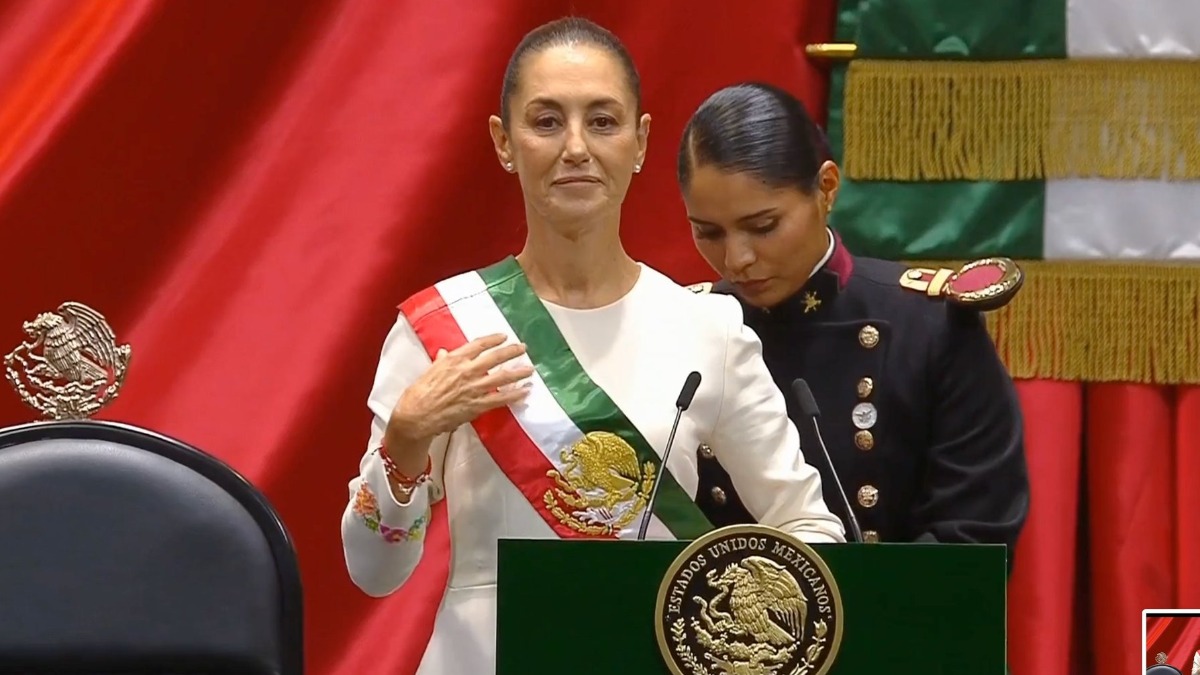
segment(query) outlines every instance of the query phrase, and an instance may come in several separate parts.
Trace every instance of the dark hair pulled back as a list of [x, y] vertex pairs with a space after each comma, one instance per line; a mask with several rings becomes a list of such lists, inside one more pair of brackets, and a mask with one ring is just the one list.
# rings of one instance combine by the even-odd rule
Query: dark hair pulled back
[[830, 155], [824, 135], [813, 121], [800, 101], [785, 90], [768, 84], [750, 82], [733, 85], [720, 89], [705, 100], [692, 116], [685, 128], [678, 153], [677, 176], [680, 186], [686, 190], [696, 167], [711, 166], [728, 173], [748, 173], [774, 188], [794, 187], [809, 195], [815, 190], [820, 166]]
[[501, 94], [501, 119], [507, 128], [510, 117], [510, 100], [519, 83], [522, 67], [526, 57], [553, 47], [580, 44], [599, 48], [617, 57], [623, 67], [629, 88], [634, 97], [636, 112], [641, 113], [641, 97], [640, 76], [626, 47], [612, 32], [586, 19], [578, 17], [566, 17], [542, 25], [526, 34], [511, 56], [504, 75]]

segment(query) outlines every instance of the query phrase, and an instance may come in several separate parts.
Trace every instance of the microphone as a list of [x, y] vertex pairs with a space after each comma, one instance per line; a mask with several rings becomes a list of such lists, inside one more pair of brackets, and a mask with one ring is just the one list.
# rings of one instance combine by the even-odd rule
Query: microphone
[[820, 448], [834, 481], [835, 486], [845, 508], [853, 540], [857, 543], [862, 543], [863, 539], [860, 527], [851, 505], [821, 434], [817, 419], [820, 415], [819, 408], [808, 385], [803, 378], [798, 378], [792, 382], [792, 391], [804, 415], [810, 418]]
[[659, 475], [655, 481], [641, 522], [637, 539], [639, 541], [644, 540], [646, 535], [657, 494], [666, 470], [667, 462], [682, 415], [690, 406], [701, 380], [700, 372], [693, 371], [686, 378], [676, 402], [676, 413], [661, 461]]

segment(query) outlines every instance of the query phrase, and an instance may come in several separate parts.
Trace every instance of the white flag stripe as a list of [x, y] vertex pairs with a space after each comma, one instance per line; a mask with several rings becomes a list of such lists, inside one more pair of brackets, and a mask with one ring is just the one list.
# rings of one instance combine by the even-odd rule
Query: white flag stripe
[[1069, 58], [1090, 57], [1127, 58], [1196, 58], [1200, 50], [1200, 2], [1192, 0], [1067, 0], [1067, 54]]
[[1046, 259], [1200, 259], [1200, 182], [1177, 182], [1100, 180], [1058, 180], [1046, 182], [1044, 229], [1044, 255]]
[[[1043, 229], [1043, 252], [1046, 259], [1200, 260], [1200, 181], [1178, 182], [1145, 180], [1068, 179], [1046, 181]], [[1193, 59], [1200, 57], [1200, 0], [1067, 0], [1068, 58]]]

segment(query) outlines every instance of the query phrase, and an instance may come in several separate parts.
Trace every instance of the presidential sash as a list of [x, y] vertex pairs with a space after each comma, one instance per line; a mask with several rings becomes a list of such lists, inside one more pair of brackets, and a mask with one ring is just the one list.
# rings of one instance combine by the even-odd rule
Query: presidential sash
[[515, 258], [510, 256], [492, 266], [446, 279], [406, 300], [400, 308], [432, 359], [441, 348], [450, 351], [476, 338], [498, 333], [527, 345], [527, 355], [536, 369], [526, 401], [482, 414], [472, 425], [494, 461], [561, 538], [622, 538], [635, 536], [655, 482], [661, 481], [652, 517], [679, 539], [692, 539], [713, 529], [694, 501], [662, 465], [659, 456], [610, 396], [587, 375], [540, 299], [534, 293]]

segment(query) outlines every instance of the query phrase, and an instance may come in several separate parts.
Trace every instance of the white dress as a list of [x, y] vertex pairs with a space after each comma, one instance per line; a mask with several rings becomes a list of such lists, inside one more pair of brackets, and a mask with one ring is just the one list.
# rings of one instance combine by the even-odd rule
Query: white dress
[[[844, 527], [823, 502], [819, 474], [801, 457], [798, 433], [786, 415], [785, 401], [764, 365], [757, 336], [743, 325], [740, 307], [732, 297], [695, 293], [643, 264], [636, 286], [621, 300], [599, 309], [577, 310], [542, 302], [583, 369], [622, 411], [660, 457], [675, 416], [675, 403], [688, 373], [698, 370], [702, 379], [691, 406], [682, 417], [667, 466], [681, 488], [694, 498], [697, 485], [695, 448], [707, 442], [729, 474], [748, 510], [760, 521], [814, 543], [844, 542]], [[536, 508], [499, 467], [471, 424], [433, 441], [433, 481], [417, 489], [406, 506], [392, 496], [376, 449], [398, 396], [432, 361], [403, 312], [386, 338], [368, 404], [375, 417], [359, 474], [349, 482], [349, 500], [341, 524], [345, 558], [351, 579], [364, 592], [377, 598], [392, 593], [404, 583], [420, 560], [430, 503], [446, 498], [452, 550], [448, 586], [419, 670], [418, 675], [482, 675], [494, 673], [497, 540], [501, 538], [558, 538], [541, 503]], [[655, 513], [647, 538], [673, 537]], [[620, 536], [637, 532], [640, 514]]]

